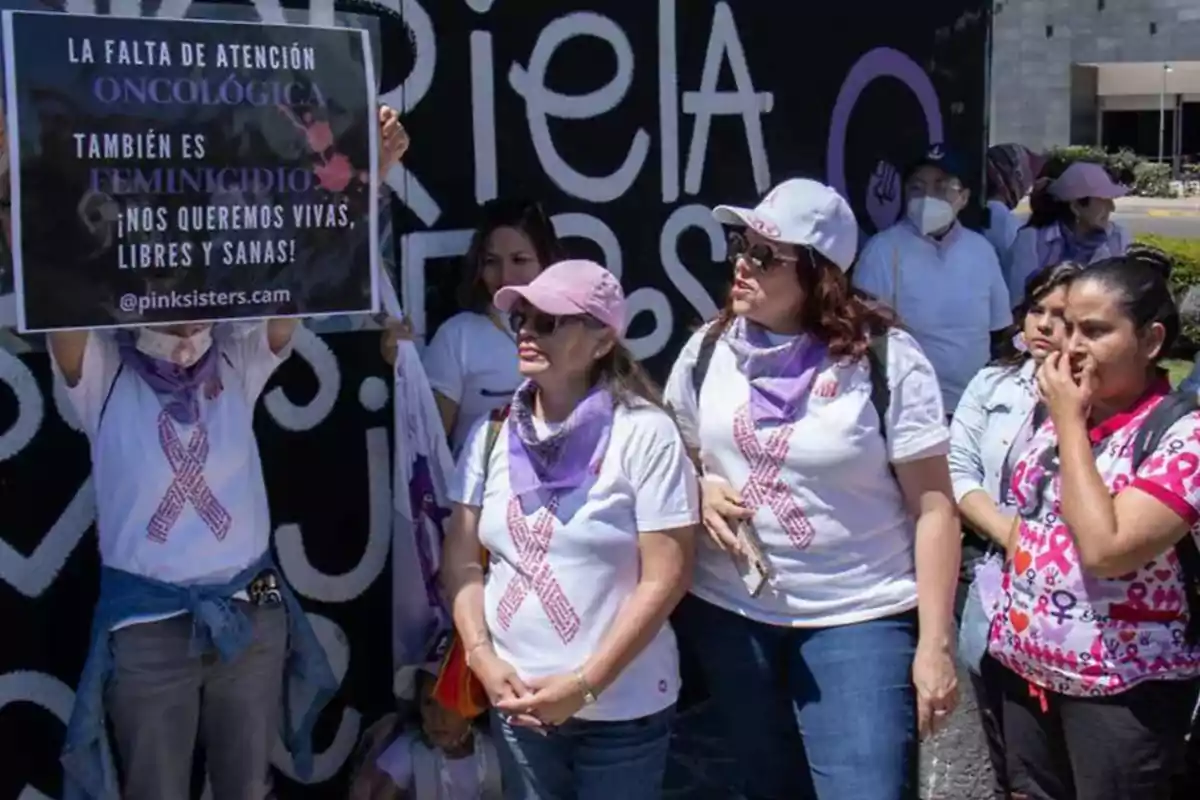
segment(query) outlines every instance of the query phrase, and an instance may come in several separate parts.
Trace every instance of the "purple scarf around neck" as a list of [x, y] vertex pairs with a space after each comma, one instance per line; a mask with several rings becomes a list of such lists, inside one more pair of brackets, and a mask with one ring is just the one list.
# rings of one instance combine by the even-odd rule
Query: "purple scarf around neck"
[[780, 345], [772, 345], [764, 328], [743, 318], [738, 318], [730, 328], [726, 341], [736, 357], [739, 369], [750, 383], [750, 403], [751, 417], [756, 426], [766, 424], [784, 424], [794, 421], [801, 413], [816, 375], [824, 361], [827, 350], [824, 344], [807, 335], [801, 335]]
[[508, 466], [511, 492], [519, 497], [541, 490], [557, 490], [577, 488], [598, 471], [609, 441], [614, 413], [614, 403], [610, 391], [598, 388], [593, 390], [579, 403], [559, 429], [545, 438], [540, 438], [534, 426], [533, 411], [537, 388], [533, 381], [525, 381], [515, 393], [510, 411], [508, 430]]
[[162, 403], [164, 409], [172, 419], [181, 424], [188, 425], [195, 424], [199, 419], [199, 404], [198, 391], [203, 388], [209, 398], [215, 397], [221, 390], [218, 349], [216, 341], [193, 366], [185, 368], [167, 361], [153, 358], [138, 350], [136, 346], [136, 332], [129, 330], [117, 331], [116, 338], [122, 363], [131, 369], [145, 381]]
[[1071, 261], [1086, 266], [1092, 263], [1098, 250], [1108, 244], [1110, 237], [1109, 230], [1093, 230], [1082, 236], [1077, 235], [1069, 226], [1059, 224], [1062, 246], [1061, 261]]

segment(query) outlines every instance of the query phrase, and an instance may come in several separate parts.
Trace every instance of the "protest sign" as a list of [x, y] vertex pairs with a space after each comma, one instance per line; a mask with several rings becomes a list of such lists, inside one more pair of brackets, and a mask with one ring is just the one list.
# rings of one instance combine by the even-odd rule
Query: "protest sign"
[[12, 180], [13, 254], [19, 328], [27, 331], [373, 311], [377, 310], [377, 118], [373, 62], [364, 30], [192, 20], [135, 19], [11, 11], [4, 14], [7, 114]]

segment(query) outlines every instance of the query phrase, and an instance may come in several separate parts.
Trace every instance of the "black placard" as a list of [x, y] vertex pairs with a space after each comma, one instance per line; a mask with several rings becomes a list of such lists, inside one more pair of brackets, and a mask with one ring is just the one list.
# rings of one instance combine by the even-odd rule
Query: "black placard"
[[7, 11], [5, 25], [8, 132], [12, 154], [13, 244], [19, 326], [26, 331], [275, 316], [376, 311], [378, 246], [375, 177], [377, 126], [370, 44], [363, 30], [191, 20], [134, 19]]

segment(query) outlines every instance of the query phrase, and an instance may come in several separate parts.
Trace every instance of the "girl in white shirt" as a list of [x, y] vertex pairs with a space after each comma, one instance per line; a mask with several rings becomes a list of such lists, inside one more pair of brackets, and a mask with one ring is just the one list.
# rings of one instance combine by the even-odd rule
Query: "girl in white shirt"
[[[685, 645], [693, 650], [713, 702], [726, 724], [743, 794], [757, 800], [791, 800], [795, 798], [897, 800], [916, 796], [917, 735], [944, 721], [956, 702], [952, 609], [958, 566], [959, 529], [946, 462], [949, 436], [934, 370], [911, 337], [892, 326], [890, 317], [852, 294], [845, 273], [855, 260], [859, 226], [847, 202], [826, 185], [793, 179], [773, 189], [756, 209], [717, 207], [717, 220], [740, 229], [731, 239], [734, 281], [729, 305], [716, 322], [693, 337], [674, 366], [665, 394], [703, 468], [704, 523], [709, 533], [698, 553], [693, 588], [674, 619]], [[765, 564], [766, 581], [757, 581], [747, 561], [756, 550]], [[711, 348], [705, 381], [694, 377], [707, 339]]]
[[424, 352], [423, 363], [454, 453], [458, 453], [473, 424], [491, 411], [507, 404], [520, 380], [515, 340], [507, 318], [492, 304], [496, 292], [503, 287], [525, 285], [561, 256], [561, 248], [552, 224], [538, 203], [518, 200], [492, 200], [482, 207], [482, 219], [464, 261], [466, 276], [459, 290], [458, 302], [463, 310], [440, 326]]
[[990, 582], [988, 593], [998, 593], [1002, 555], [1016, 512], [1008, 485], [1013, 467], [1042, 420], [1037, 408], [1036, 371], [1049, 354], [1061, 348], [1064, 338], [1063, 316], [1068, 286], [1082, 270], [1077, 264], [1065, 263], [1040, 273], [1030, 282], [1025, 308], [1020, 311], [1020, 347], [979, 373], [967, 387], [951, 424], [950, 470], [956, 499], [965, 522], [963, 545], [963, 565], [958, 607], [960, 621], [959, 658], [967, 665], [992, 764], [997, 799], [1008, 798], [1003, 731], [999, 665], [986, 655], [989, 620], [980, 597], [982, 584]]
[[[506, 287], [496, 295], [497, 306], [511, 317], [525, 382], [514, 396], [510, 413], [502, 423], [481, 421], [469, 435], [450, 496], [456, 501], [446, 539], [443, 576], [468, 664], [489, 694], [506, 795], [511, 800], [571, 800], [576, 797], [660, 800], [673, 710], [679, 688], [678, 655], [668, 616], [686, 590], [692, 562], [693, 533], [699, 518], [698, 485], [683, 442], [670, 415], [658, 405], [650, 383], [619, 340], [626, 322], [625, 298], [617, 280], [600, 265], [585, 261], [565, 261], [551, 266], [526, 287]], [[480, 546], [488, 553], [485, 578]]]

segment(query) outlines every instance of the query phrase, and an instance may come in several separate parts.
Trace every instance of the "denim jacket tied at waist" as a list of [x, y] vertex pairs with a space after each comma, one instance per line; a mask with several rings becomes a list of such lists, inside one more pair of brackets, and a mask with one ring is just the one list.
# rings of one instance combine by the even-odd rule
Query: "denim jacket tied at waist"
[[[79, 683], [61, 757], [64, 770], [64, 800], [120, 800], [116, 769], [106, 727], [104, 689], [114, 667], [111, 643], [112, 627], [131, 617], [175, 612], [184, 607], [193, 617], [193, 650], [198, 653], [213, 646], [222, 660], [234, 659], [252, 640], [252, 623], [232, 598], [265, 569], [277, 569], [269, 551], [225, 585], [178, 586], [102, 566], [100, 594], [93, 620], [90, 649]], [[294, 594], [281, 582], [281, 591], [288, 620], [288, 652], [285, 665], [281, 736], [301, 778], [308, 777], [312, 768], [312, 730], [318, 716], [338, 687], [325, 653]]]

